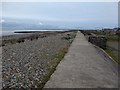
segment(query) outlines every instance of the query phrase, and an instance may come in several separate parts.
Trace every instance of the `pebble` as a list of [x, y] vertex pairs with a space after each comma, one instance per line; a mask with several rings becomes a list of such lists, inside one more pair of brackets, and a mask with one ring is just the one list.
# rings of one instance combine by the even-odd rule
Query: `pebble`
[[[52, 61], [55, 57], [55, 56], [59, 50], [69, 45], [70, 44], [68, 40], [66, 40], [60, 39], [65, 36], [67, 36], [63, 33], [58, 35], [53, 36], [53, 35], [45, 37], [46, 38], [40, 38], [37, 40], [29, 41], [31, 40], [26, 41], [23, 43], [7, 45], [2, 48], [3, 53], [2, 54], [2, 72], [5, 76], [1, 79], [3, 79], [3, 87], [5, 88], [8, 86], [14, 88], [29, 88], [33, 87], [37, 88], [37, 84], [36, 86], [35, 83], [40, 83], [43, 77], [48, 74], [49, 70], [48, 68], [52, 67]], [[28, 78], [31, 77], [31, 79]], [[75, 33], [70, 33], [73, 34]]]

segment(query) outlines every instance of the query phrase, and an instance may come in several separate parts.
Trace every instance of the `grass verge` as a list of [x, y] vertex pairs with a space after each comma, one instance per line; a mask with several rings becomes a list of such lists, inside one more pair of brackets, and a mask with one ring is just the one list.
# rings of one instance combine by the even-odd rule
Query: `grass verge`
[[[103, 35], [107, 38], [107, 42], [111, 41], [113, 42], [116, 41], [114, 42], [119, 42], [120, 40], [120, 36], [116, 35], [117, 34], [113, 34], [102, 32], [96, 32], [98, 33], [94, 33], [98, 35]], [[112, 49], [111, 48], [107, 46], [107, 49], [106, 47], [105, 52], [109, 54], [113, 59], [113, 60], [119, 64], [120, 64], [120, 59], [118, 55], [114, 53]], [[118, 51], [118, 53], [119, 53], [119, 52]]]
[[45, 76], [43, 78], [42, 83], [41, 83], [38, 85], [39, 89], [40, 90], [42, 90], [45, 84], [50, 78], [50, 77], [54, 72], [56, 69], [56, 68], [60, 62], [64, 57], [65, 54], [67, 53], [69, 46], [66, 47], [59, 51], [59, 53], [57, 53], [55, 59], [54, 58], [54, 63], [50, 69], [49, 73]]
[[116, 55], [108, 46], [105, 50], [113, 59], [114, 61], [115, 59], [115, 63], [116, 61], [119, 65], [120, 63], [120, 57], [119, 59], [118, 55]]
[[42, 82], [37, 86], [39, 87], [38, 90], [42, 90], [44, 87], [44, 86], [48, 80], [49, 80], [51, 76], [54, 72], [56, 69], [56, 68], [60, 62], [64, 57], [65, 55], [68, 51], [68, 49], [76, 36], [77, 31], [74, 31], [71, 36], [71, 34], [67, 34], [67, 36], [60, 39], [67, 40], [69, 41], [69, 45], [68, 45], [60, 50], [56, 55], [54, 59], [51, 61], [53, 61], [51, 65], [53, 66], [51, 67], [48, 74], [44, 76], [43, 77]]

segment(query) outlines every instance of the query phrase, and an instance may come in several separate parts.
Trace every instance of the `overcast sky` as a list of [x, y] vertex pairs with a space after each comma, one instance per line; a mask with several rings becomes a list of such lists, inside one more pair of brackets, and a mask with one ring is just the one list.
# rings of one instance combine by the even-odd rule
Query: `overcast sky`
[[62, 2], [60, 3], [56, 2], [52, 3], [54, 2], [47, 3], [43, 2], [23, 2], [19, 3], [15, 2], [4, 2], [2, 5], [2, 15], [3, 19], [6, 17], [12, 18], [27, 19], [32, 19], [41, 21], [41, 24], [43, 21], [50, 22], [55, 22], [54, 25], [71, 25], [76, 26], [85, 27], [86, 25], [90, 27], [113, 27], [117, 26], [118, 22], [118, 3], [116, 2], [101, 2], [103, 3], [97, 2]]

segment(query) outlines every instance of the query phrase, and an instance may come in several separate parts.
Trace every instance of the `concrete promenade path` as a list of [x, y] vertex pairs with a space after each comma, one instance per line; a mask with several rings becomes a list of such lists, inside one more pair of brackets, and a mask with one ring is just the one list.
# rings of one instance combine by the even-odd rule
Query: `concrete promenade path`
[[88, 42], [84, 36], [79, 30], [76, 36], [76, 37], [70, 47], [68, 52], [63, 59], [59, 64], [56, 69], [56, 71], [52, 74], [50, 79], [46, 84], [44, 88], [118, 88], [118, 78], [117, 67], [116, 69], [117, 65], [116, 63], [116, 67], [113, 61], [113, 63], [109, 63], [112, 62], [106, 57], [100, 53], [100, 51], [96, 49], [93, 45]]

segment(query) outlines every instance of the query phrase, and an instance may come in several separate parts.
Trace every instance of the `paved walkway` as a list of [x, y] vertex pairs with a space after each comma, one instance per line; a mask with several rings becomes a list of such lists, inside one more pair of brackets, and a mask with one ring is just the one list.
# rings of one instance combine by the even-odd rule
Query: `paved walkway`
[[117, 71], [116, 73], [115, 69], [112, 64], [110, 64], [108, 60], [107, 60], [103, 57], [101, 55], [98, 50], [85, 39], [84, 35], [80, 32], [78, 32], [76, 37], [75, 39], [71, 45], [68, 52], [65, 56], [63, 60], [61, 61], [56, 70], [52, 75], [50, 79], [46, 84], [44, 88], [117, 88], [118, 86], [118, 80]]

